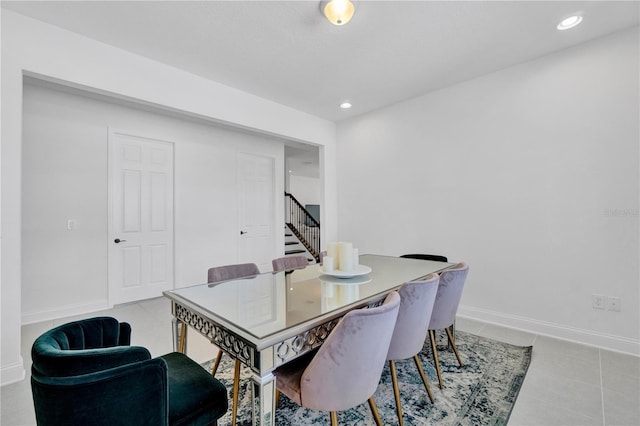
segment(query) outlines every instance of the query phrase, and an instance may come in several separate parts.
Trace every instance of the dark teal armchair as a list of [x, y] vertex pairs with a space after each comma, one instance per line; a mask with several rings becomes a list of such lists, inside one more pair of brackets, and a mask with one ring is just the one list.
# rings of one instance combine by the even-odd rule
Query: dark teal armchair
[[192, 359], [180, 353], [172, 353], [152, 359], [148, 349], [130, 345], [131, 326], [110, 317], [99, 317], [65, 324], [46, 332], [35, 341], [32, 348], [32, 371], [31, 384], [36, 416], [38, 425], [118, 425], [155, 426], [166, 425], [195, 426], [214, 425], [228, 410], [227, 389]]

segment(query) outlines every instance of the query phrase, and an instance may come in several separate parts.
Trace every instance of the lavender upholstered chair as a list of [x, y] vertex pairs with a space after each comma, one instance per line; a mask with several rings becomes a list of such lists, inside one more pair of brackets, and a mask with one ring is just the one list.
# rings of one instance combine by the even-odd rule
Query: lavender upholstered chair
[[[235, 264], [209, 268], [208, 271], [208, 283], [214, 283], [239, 278], [251, 277], [260, 274], [259, 269], [255, 263], [244, 263], [242, 264]], [[236, 426], [236, 418], [238, 407], [239, 379], [240, 373], [240, 361], [236, 359], [235, 364], [232, 403], [232, 425]], [[223, 352], [219, 350], [212, 369], [212, 376], [216, 374]]]
[[260, 274], [259, 269], [255, 263], [244, 263], [242, 264], [235, 264], [209, 268], [208, 273], [208, 283], [212, 283], [239, 278], [254, 276]]
[[401, 299], [397, 292], [392, 292], [387, 297], [383, 305], [378, 307], [353, 310], [345, 315], [318, 350], [282, 366], [275, 370], [277, 389], [301, 406], [315, 410], [330, 411], [332, 426], [337, 425], [337, 411], [346, 410], [368, 401], [377, 426], [381, 423], [373, 397], [381, 377], [395, 324]]
[[289, 270], [305, 268], [309, 265], [309, 262], [305, 256], [286, 256], [279, 258], [273, 259], [272, 262], [273, 272], [277, 272], [285, 270]]
[[403, 426], [402, 409], [395, 365], [395, 361], [413, 358], [424, 384], [431, 403], [434, 402], [432, 394], [418, 355], [422, 349], [428, 333], [428, 328], [437, 292], [440, 277], [436, 274], [431, 274], [423, 281], [414, 281], [403, 284], [399, 291], [401, 302], [397, 320], [387, 356], [389, 362], [399, 423]]
[[433, 356], [439, 382], [439, 387], [443, 388], [442, 376], [439, 364], [435, 336], [435, 330], [445, 329], [450, 344], [451, 344], [460, 367], [462, 367], [462, 362], [459, 353], [455, 344], [455, 340], [449, 328], [454, 324], [465, 281], [468, 273], [469, 267], [466, 263], [459, 263], [453, 267], [444, 271], [440, 274], [440, 278], [437, 295], [429, 325], [429, 333]]

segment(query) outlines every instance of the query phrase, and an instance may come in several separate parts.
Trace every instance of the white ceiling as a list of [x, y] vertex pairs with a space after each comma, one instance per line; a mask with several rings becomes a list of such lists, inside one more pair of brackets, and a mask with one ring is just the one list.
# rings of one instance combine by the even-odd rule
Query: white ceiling
[[[320, 14], [319, 1], [302, 1], [1, 1], [4, 7], [236, 88], [333, 121], [337, 121], [373, 110], [587, 41], [638, 24], [640, 14], [638, 1], [386, 1], [358, 0], [355, 17], [347, 26], [335, 27]], [[555, 28], [560, 19], [577, 12], [584, 16], [583, 24], [574, 29], [561, 32]], [[350, 110], [339, 110], [338, 104], [348, 98], [355, 106]]]

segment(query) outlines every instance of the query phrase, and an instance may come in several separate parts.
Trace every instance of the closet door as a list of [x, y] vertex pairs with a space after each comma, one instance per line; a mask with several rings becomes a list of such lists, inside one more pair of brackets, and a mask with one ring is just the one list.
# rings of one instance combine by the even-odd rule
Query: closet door
[[274, 228], [275, 204], [274, 182], [275, 164], [274, 158], [266, 156], [243, 153], [238, 153], [238, 197], [239, 229], [238, 233], [239, 241], [239, 262], [255, 262], [263, 272], [271, 270], [271, 261], [276, 255]]
[[109, 297], [111, 305], [161, 296], [163, 291], [174, 288], [174, 255], [173, 202], [174, 190], [173, 186], [174, 160], [172, 143], [111, 131], [109, 139], [109, 174], [110, 214], [108, 250], [109, 254]]

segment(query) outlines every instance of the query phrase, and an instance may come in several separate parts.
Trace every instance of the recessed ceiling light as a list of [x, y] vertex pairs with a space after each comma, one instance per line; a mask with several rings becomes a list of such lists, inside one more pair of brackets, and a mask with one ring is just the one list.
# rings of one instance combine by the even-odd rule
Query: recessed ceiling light
[[560, 30], [564, 30], [572, 28], [578, 25], [582, 22], [582, 16], [578, 15], [574, 15], [564, 19], [557, 25], [557, 29]]
[[350, 102], [346, 101], [340, 104], [340, 108], [344, 109], [348, 109], [352, 107], [352, 104]]

